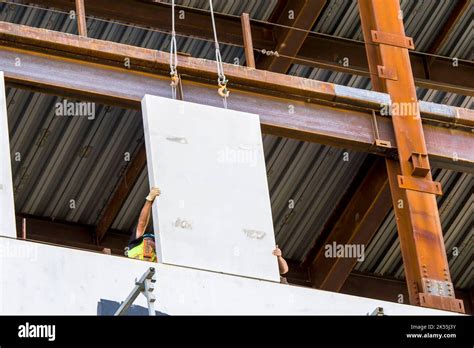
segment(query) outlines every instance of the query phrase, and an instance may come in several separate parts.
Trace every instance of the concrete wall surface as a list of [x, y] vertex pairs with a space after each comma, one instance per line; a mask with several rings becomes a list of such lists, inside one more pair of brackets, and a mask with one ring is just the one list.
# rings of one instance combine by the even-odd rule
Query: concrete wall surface
[[0, 235], [12, 237], [16, 236], [14, 203], [13, 188], [11, 165], [11, 161], [7, 112], [5, 91], [4, 76], [3, 72], [0, 70]]
[[272, 216], [259, 119], [258, 115], [154, 96], [146, 95], [142, 102], [144, 129], [150, 185], [159, 187], [162, 193], [153, 207], [153, 220], [157, 241], [158, 259], [166, 263], [276, 281], [279, 280], [277, 260], [272, 254], [275, 244]]
[[[108, 311], [98, 309], [102, 304], [122, 302], [133, 288], [135, 279], [140, 277], [150, 266], [155, 267], [157, 272], [156, 293], [157, 301], [155, 307], [157, 311], [169, 315], [214, 315], [251, 314], [270, 315], [281, 314], [304, 315], [366, 315], [373, 312], [376, 307], [382, 307], [387, 315], [448, 315], [453, 313], [329, 292], [268, 281], [178, 266], [152, 263], [92, 252], [26, 241], [0, 236], [0, 314], [5, 315], [23, 314], [44, 315], [94, 315]], [[146, 308], [147, 306], [144, 296], [140, 295], [133, 304]]]

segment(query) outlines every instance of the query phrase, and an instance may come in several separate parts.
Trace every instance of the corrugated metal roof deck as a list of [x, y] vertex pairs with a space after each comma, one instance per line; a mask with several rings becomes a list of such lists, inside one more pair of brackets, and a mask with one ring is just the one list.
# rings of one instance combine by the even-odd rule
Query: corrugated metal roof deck
[[[95, 225], [128, 163], [124, 159], [124, 152], [135, 153], [143, 137], [140, 113], [97, 104], [95, 121], [82, 117], [54, 117], [54, 106], [61, 98], [11, 88], [7, 88], [7, 97], [12, 155], [21, 153], [21, 161], [13, 161], [13, 170], [16, 208], [18, 212]], [[342, 194], [347, 188], [366, 156], [362, 153], [349, 152], [349, 161], [342, 161], [345, 150], [264, 135], [264, 144], [276, 237], [286, 256], [300, 261], [312, 245]], [[445, 195], [439, 198], [440, 212], [452, 274], [456, 287], [472, 287], [472, 272], [473, 206], [473, 175], [436, 169], [432, 171], [435, 179], [442, 182]], [[427, 50], [455, 2], [430, 1], [402, 1], [407, 34], [414, 37], [417, 50]], [[367, 249], [366, 260], [355, 268], [360, 271], [403, 277], [403, 272], [393, 213], [391, 211]], [[166, 33], [131, 27], [88, 18], [89, 35], [96, 38], [163, 50], [169, 48], [169, 37]], [[319, 32], [362, 40], [356, 1], [330, 1], [313, 29]], [[76, 33], [76, 24], [66, 14], [0, 3], [0, 20], [72, 33]], [[127, 232], [138, 216], [148, 185], [147, 172], [145, 168], [111, 228]], [[440, 49], [442, 54], [472, 60], [472, 22], [468, 13], [462, 18], [448, 43]], [[300, 76], [366, 89], [370, 88], [370, 81], [366, 78], [293, 64], [290, 72]], [[240, 15], [243, 11], [250, 12], [252, 18], [267, 20], [276, 5], [277, 0], [265, 1], [236, 0], [216, 3], [215, 11]], [[178, 50], [196, 57], [214, 59], [214, 50], [212, 42], [182, 37], [178, 39]], [[418, 89], [418, 97], [422, 100], [472, 108], [472, 98], [437, 91]], [[222, 60], [233, 63], [236, 57], [244, 63], [243, 49], [236, 46], [222, 45]], [[208, 1], [182, 1], [185, 6], [206, 8]], [[76, 209], [69, 209], [69, 199], [76, 199]], [[459, 247], [459, 256], [453, 256], [452, 247]], [[290, 209], [290, 199], [295, 205]]]

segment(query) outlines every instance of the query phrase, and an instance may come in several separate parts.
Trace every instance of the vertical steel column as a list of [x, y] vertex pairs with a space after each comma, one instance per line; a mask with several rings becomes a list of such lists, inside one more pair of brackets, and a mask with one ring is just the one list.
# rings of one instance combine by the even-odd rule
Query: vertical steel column
[[85, 15], [85, 11], [84, 0], [75, 0], [76, 8], [76, 14], [78, 30], [80, 36], [88, 37], [87, 36], [87, 28]]
[[244, 49], [245, 51], [246, 63], [247, 67], [256, 68], [253, 48], [253, 46], [251, 31], [251, 27], [248, 13], [242, 13], [241, 17], [241, 21], [243, 34]]
[[391, 98], [391, 115], [397, 146], [399, 162], [391, 160], [386, 161], [393, 204], [395, 213], [409, 295], [411, 304], [459, 312], [464, 312], [463, 302], [454, 298], [454, 291], [450, 276], [435, 194], [441, 194], [441, 185], [432, 180], [413, 77], [408, 50], [414, 48], [413, 40], [405, 35], [399, 0], [359, 0], [359, 9], [372, 83], [375, 90], [388, 93]]

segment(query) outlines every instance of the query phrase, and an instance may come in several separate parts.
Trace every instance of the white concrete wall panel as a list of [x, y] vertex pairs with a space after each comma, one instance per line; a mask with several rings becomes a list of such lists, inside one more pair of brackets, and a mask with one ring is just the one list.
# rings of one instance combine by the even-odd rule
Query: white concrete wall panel
[[0, 71], [0, 235], [5, 236], [16, 237], [15, 211], [14, 206], [12, 174], [11, 169], [11, 161], [9, 141], [9, 134], [7, 112], [5, 90], [4, 75], [2, 71]]
[[[382, 307], [387, 315], [448, 315], [454, 313], [370, 299], [267, 281], [177, 266], [153, 263], [102, 254], [2, 237], [0, 237], [0, 315], [71, 315], [97, 315], [98, 303], [103, 300], [120, 302], [124, 300], [133, 287], [135, 278], [139, 278], [150, 266], [156, 267], [157, 276], [156, 289], [156, 310], [169, 315], [234, 315], [238, 314], [261, 315], [365, 315], [372, 312], [376, 307]], [[146, 308], [145, 296], [140, 295], [134, 303]]]
[[276, 258], [272, 254], [275, 242], [259, 119], [257, 115], [147, 95], [142, 102], [145, 137], [150, 185], [160, 187], [162, 194], [154, 205], [153, 218], [157, 233], [158, 256], [163, 263], [187, 266], [245, 276], [277, 281], [279, 277]]

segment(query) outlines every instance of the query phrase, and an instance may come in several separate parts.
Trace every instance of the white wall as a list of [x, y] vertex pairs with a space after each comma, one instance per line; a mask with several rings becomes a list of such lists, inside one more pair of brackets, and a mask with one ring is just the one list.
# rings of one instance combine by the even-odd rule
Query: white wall
[[275, 244], [272, 216], [259, 119], [257, 115], [165, 98], [146, 95], [142, 103], [147, 160], [150, 184], [161, 188], [162, 194], [154, 205], [153, 221], [156, 233], [159, 260], [166, 263], [277, 281], [279, 277], [277, 259], [272, 254]]
[[[352, 296], [282, 284], [274, 282], [162, 264], [157, 264], [102, 254], [0, 237], [0, 314], [58, 314], [81, 314], [96, 315], [99, 300], [106, 300], [119, 302], [124, 300], [133, 287], [135, 278], [139, 278], [151, 265], [157, 268], [157, 310], [170, 315], [191, 314], [246, 314], [343, 315], [365, 315], [372, 312], [376, 307], [383, 307], [387, 315], [420, 315], [449, 314], [453, 313]], [[135, 304], [146, 307], [144, 297], [140, 295]]]
[[0, 71], [0, 235], [14, 237], [16, 236], [15, 217], [12, 179], [11, 166], [11, 159], [9, 141], [9, 136], [7, 112], [5, 92], [4, 75], [2, 71]]

